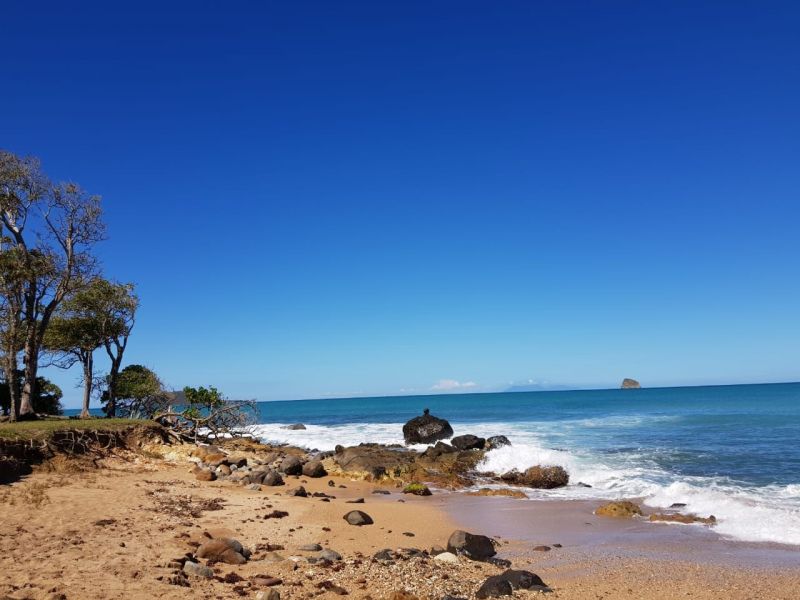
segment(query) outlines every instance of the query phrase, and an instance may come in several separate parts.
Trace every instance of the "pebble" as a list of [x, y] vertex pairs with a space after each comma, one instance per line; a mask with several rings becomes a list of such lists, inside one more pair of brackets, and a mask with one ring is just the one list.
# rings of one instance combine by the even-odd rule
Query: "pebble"
[[455, 554], [448, 552], [443, 552], [434, 556], [434, 561], [451, 564], [458, 564], [459, 562], [458, 558]]
[[209, 578], [213, 577], [214, 573], [210, 568], [195, 562], [187, 561], [183, 567], [183, 571], [187, 574], [205, 578]]

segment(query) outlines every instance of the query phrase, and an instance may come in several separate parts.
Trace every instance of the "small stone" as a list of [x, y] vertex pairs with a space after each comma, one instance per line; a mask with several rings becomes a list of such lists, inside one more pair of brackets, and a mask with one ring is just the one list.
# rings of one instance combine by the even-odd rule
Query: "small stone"
[[189, 575], [205, 578], [210, 578], [214, 576], [214, 572], [210, 568], [191, 561], [187, 561], [183, 567], [183, 572]]
[[247, 486], [247, 489], [254, 491], [261, 491], [261, 485], [257, 483], [254, 483]]
[[481, 599], [504, 596], [511, 596], [513, 592], [512, 584], [501, 576], [491, 576], [486, 579], [476, 593], [476, 598]]
[[450, 552], [440, 552], [434, 556], [434, 561], [451, 564], [458, 564], [459, 561], [457, 556]]
[[299, 547], [298, 550], [306, 552], [318, 552], [322, 550], [322, 546], [319, 544], [314, 543], [316, 544], [307, 544]]
[[551, 550], [550, 546], [544, 545], [538, 545], [540, 546], [535, 546], [533, 549], [534, 551], [547, 552]]
[[256, 594], [255, 599], [258, 600], [280, 600], [280, 594], [276, 589], [272, 589], [265, 591], [260, 591]]
[[346, 503], [362, 504], [366, 502], [365, 501], [364, 498], [357, 498], [357, 499], [346, 501]]
[[316, 557], [320, 559], [329, 561], [334, 562], [342, 560], [342, 556], [339, 553], [329, 549], [325, 549], [320, 552]]

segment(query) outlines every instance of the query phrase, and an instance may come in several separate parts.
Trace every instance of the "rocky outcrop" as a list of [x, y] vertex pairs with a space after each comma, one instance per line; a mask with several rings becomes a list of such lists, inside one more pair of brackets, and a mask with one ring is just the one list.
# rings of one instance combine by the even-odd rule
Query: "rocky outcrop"
[[509, 569], [498, 576], [509, 582], [514, 590], [519, 589], [541, 591], [549, 591], [550, 589], [538, 575], [526, 570], [517, 570]]
[[459, 451], [455, 447], [449, 444], [439, 441], [434, 446], [430, 446], [421, 454], [425, 457], [430, 459], [434, 459], [438, 458], [444, 454], [452, 453]]
[[692, 524], [697, 523], [711, 526], [716, 524], [717, 521], [715, 516], [711, 515], [705, 518], [694, 515], [690, 515], [669, 513], [658, 513], [649, 515], [649, 521], [654, 522], [669, 522], [687, 524]]
[[416, 444], [431, 444], [439, 440], [451, 438], [453, 435], [453, 429], [447, 420], [436, 417], [430, 414], [428, 409], [425, 409], [424, 414], [408, 421], [403, 427], [404, 440], [407, 445]]
[[453, 437], [450, 444], [459, 450], [483, 449], [486, 443], [485, 439], [470, 434]]
[[622, 380], [621, 389], [637, 389], [642, 388], [640, 384], [637, 380], [626, 378]]
[[447, 544], [447, 551], [457, 555], [462, 555], [477, 561], [484, 561], [494, 556], [496, 552], [494, 545], [491, 539], [484, 535], [472, 534], [462, 530], [457, 530], [451, 534]]
[[630, 501], [613, 501], [598, 507], [595, 511], [595, 515], [619, 518], [630, 518], [636, 516], [640, 516], [643, 514], [641, 508], [636, 504]]
[[505, 482], [510, 484], [541, 489], [550, 489], [562, 487], [568, 484], [569, 477], [566, 471], [561, 466], [534, 466], [521, 473], [515, 470], [501, 475], [501, 479]]
[[393, 449], [377, 444], [361, 444], [363, 445], [346, 448], [338, 447], [333, 457], [333, 463], [339, 472], [354, 477], [376, 480], [385, 476], [394, 477], [399, 477], [407, 470], [414, 461], [416, 454], [399, 448]]
[[295, 424], [287, 425], [282, 427], [282, 429], [289, 430], [305, 430], [307, 429], [305, 425], [301, 423], [297, 423]]
[[490, 488], [483, 488], [472, 492], [468, 492], [468, 495], [473, 496], [493, 496], [508, 497], [522, 499], [527, 498], [526, 494], [518, 490], [513, 490], [505, 488], [494, 489]]

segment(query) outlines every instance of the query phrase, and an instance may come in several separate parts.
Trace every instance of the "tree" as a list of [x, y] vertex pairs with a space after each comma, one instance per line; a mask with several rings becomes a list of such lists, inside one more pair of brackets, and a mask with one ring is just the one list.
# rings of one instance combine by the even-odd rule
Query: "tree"
[[36, 417], [33, 405], [40, 354], [45, 333], [56, 310], [66, 297], [84, 282], [91, 280], [96, 270], [96, 262], [91, 252], [95, 243], [103, 239], [105, 230], [101, 218], [100, 200], [98, 196], [90, 196], [74, 183], [51, 184], [42, 172], [38, 160], [31, 158], [21, 158], [9, 152], [0, 150], [0, 230], [5, 231], [3, 252], [13, 265], [5, 269], [14, 276], [2, 279], [4, 298], [19, 296], [21, 301], [19, 322], [22, 345], [24, 379], [19, 406], [19, 418]]
[[[63, 396], [61, 389], [55, 384], [43, 377], [39, 377], [36, 385], [37, 393], [33, 402], [36, 413], [54, 415], [61, 415], [63, 411], [60, 401]], [[0, 383], [0, 410], [7, 413], [11, 408], [11, 384], [5, 380]], [[21, 384], [22, 377], [21, 372], [16, 380], [17, 385]]]
[[[94, 351], [104, 345], [112, 358], [112, 369], [108, 378], [109, 390], [115, 389], [121, 359], [133, 325], [133, 315], [139, 300], [132, 293], [132, 284], [119, 284], [97, 277], [75, 292], [65, 300], [52, 320], [44, 338], [44, 347], [56, 356], [55, 364], [62, 368], [69, 368], [77, 362], [82, 365], [83, 399], [82, 418], [90, 416], [89, 405], [95, 382], [94, 375]], [[115, 352], [108, 348], [113, 344]]]
[[172, 395], [165, 391], [161, 381], [155, 372], [142, 365], [129, 365], [119, 373], [117, 381], [117, 407], [119, 415], [131, 418], [152, 418], [160, 412], [169, 410], [170, 403], [173, 399]]

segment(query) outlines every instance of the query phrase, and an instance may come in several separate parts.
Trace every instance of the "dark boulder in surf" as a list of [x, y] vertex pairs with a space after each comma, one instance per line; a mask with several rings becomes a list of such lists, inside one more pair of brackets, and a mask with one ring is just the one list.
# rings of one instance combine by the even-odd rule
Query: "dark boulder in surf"
[[451, 443], [453, 446], [459, 450], [483, 449], [486, 443], [486, 439], [469, 434], [463, 435], [452, 438]]
[[486, 450], [490, 450], [505, 446], [509, 446], [512, 444], [507, 437], [503, 435], [499, 435], [497, 436], [493, 436], [486, 439], [485, 448]]
[[439, 440], [450, 438], [453, 434], [453, 429], [447, 420], [436, 417], [430, 414], [428, 409], [425, 409], [424, 414], [408, 421], [403, 427], [404, 440], [407, 445], [416, 444], [431, 444]]

